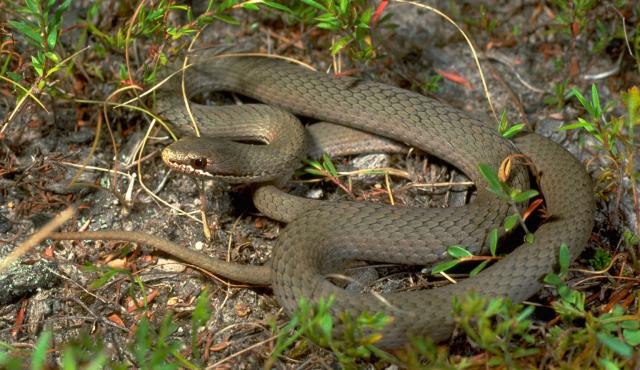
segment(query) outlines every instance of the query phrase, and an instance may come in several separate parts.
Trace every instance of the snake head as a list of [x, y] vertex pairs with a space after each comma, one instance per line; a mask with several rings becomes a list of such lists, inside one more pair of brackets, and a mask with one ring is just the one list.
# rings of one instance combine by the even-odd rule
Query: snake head
[[260, 181], [260, 174], [253, 168], [246, 164], [251, 162], [244, 157], [248, 151], [241, 148], [248, 145], [228, 140], [205, 137], [184, 137], [165, 148], [162, 152], [162, 159], [168, 167], [178, 172], [195, 177], [217, 179], [231, 183], [236, 183]]

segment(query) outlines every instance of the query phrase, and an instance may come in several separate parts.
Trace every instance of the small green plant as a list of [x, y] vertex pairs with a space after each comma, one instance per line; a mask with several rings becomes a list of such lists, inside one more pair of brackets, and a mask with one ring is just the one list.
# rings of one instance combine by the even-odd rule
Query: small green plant
[[304, 172], [315, 176], [324, 177], [337, 178], [340, 176], [330, 156], [324, 153], [320, 161], [310, 160], [304, 160], [304, 163], [308, 166], [304, 168]]
[[[30, 354], [30, 369], [39, 369], [44, 368], [47, 363], [47, 352], [51, 343], [52, 335], [51, 331], [44, 331], [39, 337], [35, 346]], [[0, 367], [12, 370], [25, 368], [24, 363], [21, 359], [24, 355], [29, 355], [10, 345], [4, 343], [0, 343]]]
[[[30, 45], [34, 47], [36, 51], [35, 55], [30, 56], [33, 69], [40, 78], [46, 78], [61, 67], [58, 63], [62, 60], [55, 50], [62, 30], [62, 17], [64, 13], [70, 6], [72, 0], [65, 0], [60, 3], [54, 0], [25, 0], [25, 5], [17, 7], [17, 12], [25, 17], [20, 20], [9, 20], [11, 27], [23, 34]], [[42, 81], [39, 88], [44, 88], [44, 81]], [[51, 63], [55, 64], [52, 68]]]
[[553, 90], [553, 94], [549, 95], [544, 98], [544, 103], [550, 106], [554, 106], [556, 110], [560, 110], [565, 106], [566, 102], [571, 97], [568, 94], [567, 89], [570, 79], [566, 78], [561, 82], [555, 84]]
[[[101, 41], [96, 46], [103, 52], [108, 49], [123, 50], [127, 47], [127, 40], [145, 40], [156, 45], [163, 45], [167, 47], [152, 49], [158, 53], [150, 55], [160, 60], [160, 65], [166, 64], [169, 56], [177, 54], [187, 48], [192, 38], [206, 27], [218, 21], [234, 25], [241, 25], [231, 12], [235, 9], [240, 8], [252, 11], [259, 11], [265, 8], [285, 13], [292, 13], [289, 8], [278, 2], [266, 0], [251, 1], [233, 0], [208, 0], [206, 9], [198, 16], [194, 15], [191, 6], [180, 4], [173, 1], [161, 0], [150, 5], [142, 5], [135, 14], [136, 18], [129, 23], [117, 29], [114, 34], [108, 34], [101, 31], [95, 23], [99, 16], [100, 3], [95, 3], [88, 9], [85, 21], [86, 31]], [[155, 82], [158, 63], [144, 64], [144, 83], [150, 83]], [[122, 82], [131, 83], [125, 63], [119, 66], [119, 77]], [[184, 19], [180, 17], [170, 17], [170, 13], [177, 13], [186, 17], [186, 23], [178, 23], [175, 19]], [[131, 3], [123, 2], [119, 7], [130, 7]]]
[[180, 350], [183, 345], [181, 341], [171, 339], [171, 335], [176, 331], [177, 327], [174, 323], [172, 315], [168, 315], [163, 319], [158, 328], [152, 326], [146, 315], [139, 321], [135, 333], [135, 341], [130, 344], [130, 349], [134, 356], [139, 367], [147, 369], [161, 368], [166, 369], [176, 369], [181, 368], [196, 369], [200, 367], [202, 356], [198, 349], [197, 335], [200, 329], [206, 325], [211, 315], [210, 303], [208, 299], [208, 290], [204, 289], [198, 296], [196, 306], [191, 319], [191, 330], [192, 360], [188, 359], [181, 354]]
[[607, 250], [600, 248], [596, 248], [593, 258], [589, 259], [589, 263], [596, 271], [603, 270], [608, 267], [612, 260], [611, 256]]
[[343, 312], [339, 317], [340, 335], [336, 335], [334, 319], [331, 311], [335, 298], [331, 296], [326, 299], [320, 299], [317, 304], [312, 305], [302, 298], [299, 303], [297, 311], [292, 315], [289, 322], [282, 328], [277, 330], [275, 347], [270, 359], [263, 368], [270, 368], [275, 360], [287, 349], [303, 336], [323, 347], [329, 348], [336, 356], [343, 369], [355, 369], [359, 360], [369, 359], [374, 355], [379, 358], [391, 361], [394, 357], [374, 346], [382, 337], [379, 332], [388, 324], [391, 319], [382, 313], [373, 314], [363, 313], [355, 318]]
[[[617, 306], [611, 311], [598, 316], [585, 308], [586, 297], [584, 293], [571, 288], [563, 281], [567, 277], [570, 260], [569, 248], [564, 243], [559, 250], [559, 262], [560, 270], [559, 274], [551, 273], [546, 276], [544, 282], [554, 287], [558, 293], [560, 299], [553, 302], [553, 307], [563, 322], [574, 329], [567, 333], [558, 327], [551, 328], [550, 333], [555, 342], [553, 347], [558, 357], [563, 358], [567, 351], [573, 351], [576, 345], [584, 346], [586, 356], [583, 359], [584, 363], [579, 367], [592, 367], [596, 365], [611, 369], [621, 369], [632, 360], [633, 354], [637, 352], [640, 341], [640, 312], [628, 315], [622, 307]], [[578, 320], [585, 323], [581, 327], [575, 326]]]
[[151, 326], [149, 320], [144, 316], [138, 324], [135, 336], [135, 342], [129, 347], [132, 353], [138, 366], [148, 369], [164, 368], [169, 369], [177, 369], [182, 367], [194, 369], [198, 367], [189, 361], [181, 355], [179, 351], [182, 345], [180, 341], [171, 339], [170, 336], [176, 331], [177, 327], [173, 322], [172, 316], [169, 315], [162, 320], [158, 329]]
[[[169, 315], [162, 323], [157, 337], [148, 333], [152, 329], [146, 319], [141, 322], [136, 335], [136, 339], [135, 347], [141, 357], [145, 350], [150, 350], [153, 358], [163, 361], [170, 355], [180, 362], [187, 362], [175, 349], [177, 344], [167, 341], [167, 337], [176, 330]], [[100, 273], [99, 277], [90, 284], [90, 288], [97, 289], [103, 286], [114, 277], [120, 275], [124, 275], [136, 284], [130, 284], [130, 296], [135, 297], [134, 287], [137, 287], [141, 293], [144, 310], [148, 309], [146, 290], [141, 279], [137, 275], [133, 275], [129, 270], [110, 267], [97, 267], [89, 265], [84, 267], [84, 271]], [[196, 301], [196, 305], [191, 318], [191, 343], [192, 355], [195, 360], [201, 360], [201, 353], [199, 352], [198, 339], [197, 335], [200, 328], [204, 327], [210, 318], [211, 314], [210, 303], [208, 299], [208, 289], [203, 289]], [[152, 346], [153, 342], [152, 338], [157, 338], [155, 347]]]
[[520, 132], [526, 127], [524, 123], [509, 124], [507, 117], [507, 111], [503, 110], [501, 113], [498, 126], [498, 130], [504, 138], [508, 139], [514, 136]]
[[[96, 341], [95, 337], [82, 333], [79, 337], [68, 343], [62, 346], [60, 361], [62, 365], [61, 369], [70, 370], [79, 368], [86, 369], [101, 369], [107, 367], [114, 369], [124, 369], [125, 367], [114, 363], [110, 363], [105, 353], [101, 340]], [[0, 368], [11, 370], [18, 370], [27, 368], [36, 369], [50, 368], [53, 363], [53, 359], [49, 357], [53, 335], [49, 329], [40, 334], [38, 338], [35, 346], [31, 352], [20, 350], [11, 346], [0, 343], [0, 347], [5, 347], [0, 352]], [[27, 356], [29, 366], [27, 367], [24, 360]]]
[[491, 12], [487, 10], [486, 6], [484, 4], [480, 4], [479, 9], [477, 13], [473, 12], [472, 13], [478, 14], [477, 18], [473, 17], [464, 17], [464, 23], [471, 28], [477, 31], [482, 31], [486, 32], [490, 36], [495, 36], [495, 32], [499, 25], [498, 21], [493, 17]]
[[431, 74], [426, 77], [426, 81], [425, 83], [424, 81], [422, 86], [424, 90], [432, 92], [436, 92], [440, 91], [442, 87], [440, 85], [443, 79], [442, 75], [436, 74]]
[[[308, 166], [302, 169], [302, 175], [307, 174], [313, 176], [312, 181], [329, 181], [341, 189], [352, 198], [356, 198], [355, 197], [349, 187], [340, 178], [348, 175], [339, 173], [332, 159], [326, 154], [324, 154], [320, 160], [306, 160], [302, 161]], [[362, 171], [362, 173], [371, 174], [376, 174], [378, 175], [385, 174], [385, 171], [373, 170]]]
[[551, 3], [558, 9], [558, 13], [555, 19], [555, 26], [557, 31], [575, 38], [589, 23], [588, 13], [594, 9], [598, 3], [597, 0], [553, 0]]
[[[638, 184], [640, 180], [640, 172], [636, 170], [637, 150], [636, 128], [640, 123], [640, 89], [633, 87], [621, 94], [622, 101], [627, 113], [623, 116], [618, 116], [608, 113], [618, 103], [613, 101], [602, 107], [597, 88], [594, 83], [591, 87], [591, 98], [587, 99], [577, 88], [570, 89], [569, 96], [577, 99], [581, 107], [585, 110], [587, 117], [578, 117], [577, 121], [564, 126], [559, 130], [569, 130], [576, 129], [592, 137], [597, 141], [593, 148], [605, 153], [605, 158], [610, 164], [599, 173], [597, 180], [602, 186], [600, 190], [600, 196], [607, 200], [607, 193], [612, 192], [622, 196], [626, 190], [621, 182], [626, 175], [630, 178], [630, 194], [638, 194]], [[586, 144], [583, 136], [581, 138], [582, 145]], [[636, 213], [640, 216], [640, 209], [636, 209]]]
[[[202, 368], [202, 356], [198, 350], [197, 335], [201, 328], [205, 326], [211, 315], [210, 303], [208, 299], [208, 292], [205, 288], [198, 296], [196, 306], [192, 316], [191, 328], [192, 332], [192, 351], [193, 361], [184, 357], [180, 352], [183, 346], [182, 342], [170, 338], [177, 328], [171, 315], [166, 316], [157, 327], [148, 320], [145, 314], [138, 323], [135, 332], [135, 340], [127, 345], [136, 362], [136, 368], [147, 369], [177, 369], [181, 368], [192, 369]], [[124, 364], [112, 362], [108, 358], [101, 338], [96, 339], [95, 334], [88, 334], [84, 331], [80, 336], [59, 347], [62, 369], [100, 369], [104, 368], [117, 369], [125, 369], [131, 367]], [[39, 337], [36, 345], [31, 352], [25, 351], [0, 342], [0, 368], [12, 370], [25, 368], [23, 358], [28, 356], [30, 360], [30, 368], [35, 369], [45, 369], [53, 335], [51, 331], [44, 331]]]
[[79, 368], [86, 369], [100, 369], [104, 368], [117, 369], [125, 369], [126, 367], [122, 364], [114, 363], [108, 359], [104, 346], [104, 342], [101, 337], [97, 339], [95, 336], [83, 331], [79, 336], [63, 346], [62, 350], [61, 359], [63, 369], [75, 369]]
[[[371, 42], [370, 31], [375, 18], [374, 14], [380, 14], [384, 8], [386, 1], [376, 5], [373, 1], [367, 0], [301, 0], [300, 4], [292, 6], [292, 13], [298, 22], [314, 25], [319, 28], [330, 32], [335, 35], [330, 48], [331, 55], [336, 55], [346, 50], [349, 55], [357, 60], [366, 61], [372, 59], [375, 55], [375, 47]], [[385, 16], [377, 19], [376, 23], [381, 24], [389, 18]]]
[[330, 156], [325, 153], [319, 161], [311, 160], [306, 160], [302, 161], [308, 166], [303, 168], [303, 172], [318, 178], [329, 181], [343, 190], [348, 195], [352, 196], [352, 193], [346, 185], [340, 180], [340, 176]]
[[461, 300], [454, 300], [454, 317], [456, 322], [465, 333], [470, 341], [490, 354], [490, 357], [486, 363], [489, 367], [500, 366], [513, 367], [516, 359], [538, 354], [540, 350], [536, 346], [536, 338], [530, 333], [532, 322], [529, 318], [534, 310], [533, 306], [514, 305], [510, 300], [502, 298], [488, 299], [473, 293]]

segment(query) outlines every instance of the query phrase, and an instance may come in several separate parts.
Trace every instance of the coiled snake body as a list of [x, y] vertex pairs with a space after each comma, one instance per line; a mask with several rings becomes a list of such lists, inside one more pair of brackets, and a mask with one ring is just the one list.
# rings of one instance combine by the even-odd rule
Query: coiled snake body
[[[269, 279], [278, 300], [289, 314], [302, 296], [314, 302], [333, 293], [336, 297], [334, 312], [384, 312], [395, 319], [385, 329], [380, 344], [385, 347], [397, 347], [406, 342], [409, 335], [423, 335], [439, 341], [450, 336], [453, 328], [452, 300], [473, 290], [487, 297], [502, 296], [520, 302], [541, 288], [540, 278], [554, 269], [558, 248], [565, 242], [574, 259], [587, 243], [594, 220], [594, 202], [590, 178], [579, 161], [559, 145], [534, 133], [521, 134], [512, 143], [502, 138], [495, 129], [447, 105], [415, 93], [384, 84], [316, 73], [283, 61], [261, 57], [217, 57], [204, 53], [191, 57], [192, 66], [185, 74], [188, 90], [215, 89], [233, 91], [295, 114], [344, 125], [393, 139], [442, 158], [460, 169], [477, 184], [477, 200], [464, 207], [437, 209], [406, 208], [348, 202], [320, 202], [301, 199], [283, 193], [269, 185], [261, 187], [254, 194], [255, 205], [265, 214], [289, 222], [277, 241], [270, 267], [245, 267], [197, 257], [198, 253], [163, 249], [201, 267], [235, 280], [262, 283]], [[540, 172], [540, 185], [550, 219], [536, 230], [534, 243], [523, 245], [475, 277], [442, 288], [388, 294], [382, 299], [370, 294], [357, 294], [339, 288], [327, 280], [326, 275], [338, 271], [349, 260], [359, 260], [420, 265], [441, 259], [449, 245], [460, 244], [477, 253], [484, 247], [489, 230], [502, 222], [510, 207], [490, 193], [477, 167], [480, 162], [497, 168], [502, 159], [513, 153], [524, 153]], [[259, 139], [273, 144], [254, 146], [241, 143], [222, 144], [210, 143], [202, 138], [180, 140], [164, 151], [163, 157], [171, 167], [200, 176], [218, 177], [237, 182], [249, 178], [275, 180], [298, 162], [304, 151], [305, 135], [301, 129], [286, 129], [281, 138], [270, 131], [253, 127]], [[158, 97], [158, 112], [181, 128], [190, 125], [176, 83], [162, 90]], [[207, 108], [191, 106], [199, 121], [210, 119], [226, 122], [231, 118], [253, 121], [278, 121], [264, 110], [286, 117], [279, 109], [251, 105], [247, 117], [234, 112], [214, 113]], [[526, 186], [529, 182], [526, 169], [515, 167], [511, 182], [514, 187]], [[236, 132], [231, 122], [222, 129], [228, 137], [237, 141], [247, 139]], [[285, 159], [270, 168], [271, 150], [283, 154]], [[259, 163], [236, 171], [235, 162], [250, 163], [255, 159]], [[221, 148], [223, 155], [210, 152], [212, 146]], [[119, 239], [139, 240], [131, 235]]]

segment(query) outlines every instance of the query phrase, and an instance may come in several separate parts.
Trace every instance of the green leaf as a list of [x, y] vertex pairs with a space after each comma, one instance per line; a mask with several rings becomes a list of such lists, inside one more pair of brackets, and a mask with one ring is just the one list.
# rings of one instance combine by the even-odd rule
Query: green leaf
[[185, 5], [174, 5], [176, 4], [169, 6], [169, 9], [173, 9], [177, 10], [188, 11], [189, 9], [189, 7]]
[[514, 136], [521, 131], [525, 127], [525, 123], [518, 123], [508, 128], [502, 135], [503, 137], [508, 139]]
[[300, 0], [306, 4], [316, 8], [323, 11], [327, 12], [328, 10], [328, 9], [319, 3], [313, 0]]
[[525, 242], [529, 244], [532, 244], [535, 240], [535, 235], [532, 233], [527, 233], [524, 237]]
[[77, 359], [73, 347], [69, 346], [70, 347], [64, 348], [62, 355], [62, 368], [66, 370], [73, 370], [77, 369], [76, 365], [77, 363]]
[[27, 23], [20, 22], [18, 21], [10, 20], [9, 23], [11, 26], [26, 36], [34, 42], [35, 42], [37, 47], [41, 47], [43, 41], [42, 37], [39, 33], [38, 28], [31, 24]]
[[39, 6], [40, 2], [35, 0], [26, 0], [26, 4], [28, 8], [32, 15], [36, 16], [40, 14], [40, 11]]
[[567, 97], [567, 99], [572, 97], [575, 96], [583, 107], [588, 110], [589, 104], [586, 99], [577, 88], [573, 87], [569, 92], [566, 97]]
[[12, 80], [16, 82], [19, 82], [23, 80], [23, 77], [20, 75], [12, 71], [7, 71], [7, 76]]
[[200, 293], [197, 298], [196, 305], [191, 318], [192, 328], [197, 329], [204, 326], [209, 319], [211, 315], [211, 307], [208, 298], [208, 289], [204, 288]]
[[324, 314], [320, 319], [320, 327], [323, 333], [323, 334], [326, 338], [330, 338], [332, 336], [333, 320], [331, 315], [329, 314]]
[[312, 168], [308, 168], [308, 167], [304, 169], [304, 172], [308, 173], [312, 175], [319, 176], [324, 176], [325, 174], [323, 171]]
[[503, 185], [500, 181], [495, 170], [490, 166], [486, 164], [480, 163], [478, 167], [481, 174], [489, 184], [488, 190], [495, 194], [499, 197], [504, 198], [508, 195], [506, 193], [504, 190]]
[[38, 369], [43, 369], [50, 343], [53, 334], [48, 330], [41, 334], [37, 341], [36, 345], [32, 353], [31, 358], [31, 368], [35, 370]]
[[71, 3], [71, 0], [66, 0], [61, 4], [59, 5], [54, 15], [54, 23], [59, 26], [62, 18], [62, 14], [68, 9]]
[[221, 21], [235, 26], [239, 26], [240, 24], [241, 23], [231, 16], [227, 15], [219, 14], [218, 15], [214, 15], [213, 17]]
[[493, 228], [490, 232], [489, 237], [489, 246], [491, 255], [495, 257], [496, 255], [497, 246], [498, 238], [498, 230], [497, 228]]
[[463, 247], [458, 245], [456, 245], [448, 247], [447, 251], [449, 255], [455, 258], [461, 258], [473, 256], [474, 255]]
[[516, 317], [516, 321], [520, 322], [526, 319], [534, 313], [535, 307], [530, 305], [525, 307]]
[[507, 232], [511, 231], [514, 227], [518, 224], [519, 216], [518, 214], [513, 214], [506, 217], [504, 223], [504, 230]]
[[338, 22], [338, 18], [334, 15], [330, 13], [325, 13], [318, 16], [313, 19], [319, 22], [325, 22], [336, 23]]
[[594, 119], [598, 119], [602, 112], [601, 109], [598, 91], [596, 86], [594, 82], [591, 87], [591, 91], [592, 105], [593, 109]]
[[57, 64], [60, 61], [60, 57], [54, 52], [46, 52], [44, 55], [50, 60]]
[[327, 22], [321, 22], [316, 24], [317, 27], [322, 29], [331, 30], [337, 30], [338, 28], [338, 24], [337, 22], [333, 23]]
[[484, 260], [473, 269], [470, 273], [470, 277], [476, 276], [479, 273], [484, 269], [489, 262], [489, 260]]
[[503, 134], [508, 128], [507, 111], [505, 108], [501, 113], [500, 115], [498, 127], [499, 132]]
[[640, 345], [640, 330], [636, 330], [624, 329], [623, 332], [623, 336], [629, 345], [633, 346], [637, 346]]
[[[633, 330], [640, 329], [640, 323], [639, 321], [631, 320], [621, 321], [620, 326], [624, 329], [629, 329]], [[618, 315], [622, 315], [623, 312], [622, 312]], [[619, 306], [614, 306], [617, 307], [621, 307]]]
[[268, 7], [283, 12], [288, 13], [292, 13], [291, 9], [284, 5], [277, 2], [265, 0], [261, 2]]
[[339, 38], [332, 46], [330, 52], [331, 50], [331, 55], [335, 56], [337, 54], [348, 44], [353, 40], [353, 36], [351, 35], [347, 35], [349, 36], [344, 36]]
[[505, 308], [505, 303], [504, 299], [500, 298], [496, 298], [498, 299], [493, 299], [489, 300], [487, 307], [484, 313], [484, 315], [489, 316], [494, 316], [504, 308]]
[[562, 244], [559, 249], [559, 260], [560, 272], [563, 276], [567, 274], [570, 262], [570, 255], [568, 247], [566, 243], [562, 243]]
[[598, 363], [602, 366], [603, 369], [608, 370], [620, 370], [619, 366], [614, 362], [611, 360], [603, 358], [599, 358], [601, 359], [598, 359]]
[[596, 335], [597, 339], [605, 346], [621, 356], [625, 358], [631, 358], [633, 353], [633, 349], [627, 344], [618, 338], [601, 332], [597, 332]]
[[335, 166], [334, 165], [330, 156], [326, 154], [323, 154], [322, 159], [322, 165], [323, 167], [331, 176], [338, 177], [339, 175]]
[[349, 0], [339, 0], [339, 6], [340, 14], [343, 15], [347, 13], [349, 4]]
[[518, 203], [524, 202], [532, 198], [537, 196], [539, 194], [538, 191], [533, 189], [530, 189], [525, 191], [517, 192], [516, 193], [511, 195], [512, 200]]
[[458, 260], [452, 260], [448, 261], [437, 264], [432, 268], [431, 273], [432, 275], [436, 275], [440, 273], [448, 270], [454, 267], [460, 263]]
[[55, 48], [57, 42], [57, 38], [58, 34], [54, 26], [54, 30], [48, 35], [47, 40], [47, 44], [49, 49], [52, 50]]
[[572, 123], [573, 124], [568, 124], [557, 129], [557, 131], [564, 131], [572, 129], [583, 128], [589, 132], [593, 132], [596, 130], [595, 129], [592, 123], [588, 122], [582, 118], [578, 118], [578, 122]]
[[242, 8], [247, 9], [253, 11], [259, 11], [260, 9], [260, 8], [257, 4], [253, 3], [245, 2], [246, 3], [242, 3]]
[[62, 65], [58, 65], [53, 67], [48, 70], [46, 76], [44, 77], [47, 77], [54, 73], [63, 68], [63, 66]]
[[95, 269], [91, 266], [85, 266], [86, 271], [90, 271], [103, 272], [103, 274], [97, 279], [92, 282], [89, 286], [90, 289], [97, 289], [102, 287], [112, 278], [118, 274], [122, 273], [128, 275], [130, 271], [126, 270], [113, 268], [107, 268], [107, 270], [96, 268]]
[[32, 65], [35, 70], [36, 70], [37, 74], [41, 77], [43, 76], [43, 62], [37, 58], [38, 57], [32, 55], [31, 57], [32, 61]]
[[[640, 118], [639, 116], [640, 112], [640, 90], [637, 86], [633, 86], [628, 91], [621, 94], [622, 100], [624, 104], [627, 109], [628, 115], [627, 113], [628, 118], [627, 122], [630, 130], [633, 125], [637, 125]], [[640, 48], [640, 45], [637, 46]]]
[[[321, 169], [320, 170], [323, 168], [322, 164], [318, 161], [312, 160], [308, 160], [304, 159], [303, 162], [308, 165], [317, 169]], [[323, 156], [325, 155], [324, 153]]]
[[546, 275], [545, 276], [543, 281], [547, 284], [557, 287], [563, 284], [563, 282], [559, 275], [558, 275], [554, 273], [550, 273]]
[[373, 8], [367, 8], [361, 14], [358, 19], [358, 25], [356, 25], [360, 28], [368, 29], [370, 28], [369, 24], [370, 24], [373, 13]]

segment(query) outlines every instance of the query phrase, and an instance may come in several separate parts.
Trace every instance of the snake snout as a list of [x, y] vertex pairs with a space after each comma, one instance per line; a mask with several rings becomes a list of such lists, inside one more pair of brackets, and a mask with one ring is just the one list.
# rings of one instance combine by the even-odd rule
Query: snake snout
[[247, 164], [252, 161], [242, 156], [247, 150], [241, 150], [241, 146], [251, 145], [228, 140], [206, 137], [185, 137], [166, 147], [162, 152], [162, 159], [168, 167], [178, 172], [192, 176], [218, 179], [230, 183], [241, 183], [252, 182], [257, 175], [255, 169]]

